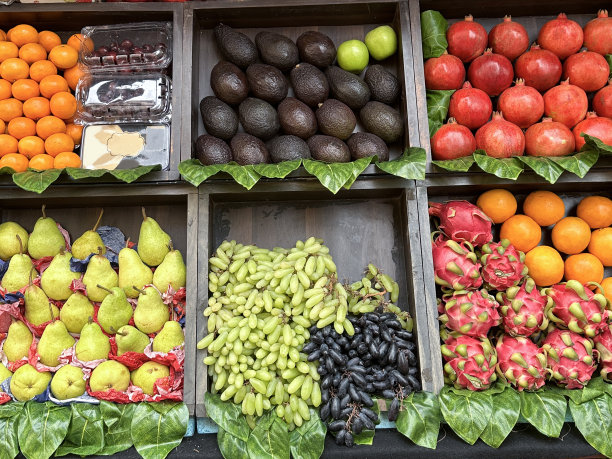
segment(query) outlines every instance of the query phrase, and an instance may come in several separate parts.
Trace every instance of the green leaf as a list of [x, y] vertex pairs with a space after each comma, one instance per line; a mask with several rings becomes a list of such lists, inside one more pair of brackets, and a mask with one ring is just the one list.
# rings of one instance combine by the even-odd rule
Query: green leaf
[[569, 402], [569, 407], [576, 426], [588, 443], [594, 448], [607, 457], [612, 457], [612, 412], [610, 408], [609, 399], [609, 395], [602, 395], [596, 398], [580, 404], [576, 404], [571, 399]]
[[[187, 430], [189, 419], [188, 407], [184, 403], [170, 402], [147, 403], [139, 403], [135, 409], [131, 425], [131, 437], [137, 452], [145, 459], [163, 459], [175, 448], [180, 444]], [[164, 414], [160, 413], [153, 405], [163, 404], [172, 407]]]
[[520, 398], [517, 392], [512, 387], [507, 387], [504, 391], [498, 394], [492, 396], [494, 409], [494, 422], [490, 422], [481, 434], [480, 437], [485, 443], [492, 447], [497, 448], [500, 446], [512, 430], [518, 420], [520, 412]]
[[375, 430], [363, 430], [360, 434], [353, 437], [354, 441], [355, 444], [360, 445], [372, 445], [375, 433]]
[[498, 159], [488, 156], [477, 151], [474, 155], [475, 161], [482, 170], [486, 172], [494, 175], [500, 178], [516, 180], [523, 170], [523, 166], [520, 160], [514, 157]]
[[442, 168], [449, 171], [466, 172], [470, 169], [473, 164], [474, 164], [475, 160], [473, 155], [468, 156], [451, 160], [437, 161], [432, 161], [433, 164]]
[[540, 432], [550, 437], [557, 438], [560, 434], [564, 422], [567, 405], [566, 399], [562, 395], [549, 391], [543, 390], [536, 392], [530, 392], [522, 391], [519, 393], [521, 400], [521, 415]]
[[39, 172], [31, 170], [13, 174], [12, 178], [14, 183], [21, 188], [27, 191], [35, 192], [40, 194], [44, 191], [53, 183], [58, 179], [62, 172], [62, 170], [56, 169], [51, 169]]
[[13, 417], [6, 417], [0, 418], [0, 436], [2, 445], [0, 448], [0, 459], [12, 459], [16, 457], [19, 452], [18, 437], [18, 430], [19, 416], [15, 416]]
[[290, 434], [290, 448], [291, 454], [294, 458], [307, 459], [319, 459], [324, 450], [325, 438], [327, 430], [325, 425], [321, 420], [316, 410], [310, 409], [310, 420], [304, 423], [300, 427], [293, 430]]
[[436, 449], [440, 425], [441, 417], [440, 408], [437, 397], [434, 394], [426, 392], [413, 393], [403, 401], [403, 409], [398, 415], [396, 422], [396, 427], [398, 431], [413, 441], [417, 445], [432, 449]]
[[133, 444], [131, 437], [131, 423], [134, 412], [136, 408], [136, 404], [117, 404], [106, 401], [100, 401], [100, 411], [105, 426], [104, 431], [104, 448], [96, 454], [101, 455], [111, 455], [129, 449]]
[[603, 154], [612, 154], [612, 146], [606, 144], [598, 138], [582, 133], [581, 136], [584, 137], [586, 144], [591, 147], [598, 150]]
[[336, 194], [353, 175], [354, 166], [354, 162], [342, 163], [327, 163], [319, 161], [304, 159], [303, 164], [308, 173], [317, 177], [321, 184], [334, 194]]
[[289, 161], [285, 161], [280, 163], [272, 164], [258, 164], [254, 166], [255, 172], [260, 175], [267, 178], [285, 178], [289, 174], [299, 168], [302, 162], [303, 161], [300, 159]]
[[250, 457], [260, 459], [290, 459], [290, 445], [288, 428], [286, 422], [282, 420], [273, 412], [268, 415], [274, 417], [268, 428], [265, 423], [258, 423], [251, 433], [247, 441], [247, 446]]
[[519, 156], [518, 159], [525, 164], [537, 174], [552, 184], [554, 184], [562, 174], [565, 169], [555, 162], [550, 160], [546, 157], [523, 156]]
[[593, 165], [596, 163], [599, 157], [599, 151], [595, 149], [592, 150], [582, 151], [569, 156], [559, 157], [549, 157], [549, 160], [553, 161], [564, 169], [576, 175], [581, 178], [584, 178]]
[[132, 182], [154, 170], [161, 170], [161, 165], [150, 165], [148, 166], [140, 166], [135, 168], [129, 169], [117, 169], [108, 171], [113, 177], [126, 183], [132, 183]]
[[581, 404], [592, 400], [599, 397], [605, 393], [608, 385], [608, 383], [604, 382], [602, 377], [595, 377], [590, 380], [587, 386], [586, 386], [581, 390], [566, 390], [566, 394], [571, 401], [576, 404]]
[[74, 454], [84, 456], [95, 454], [103, 448], [104, 442], [103, 422], [99, 406], [83, 403], [75, 403], [71, 405], [72, 416], [69, 429], [66, 437], [56, 452], [55, 456], [64, 456], [68, 454]]
[[108, 170], [102, 169], [92, 169], [74, 168], [70, 167], [65, 169], [67, 175], [74, 179], [98, 178], [102, 176], [108, 172]]
[[487, 426], [492, 415], [493, 410], [492, 397], [488, 394], [484, 392], [474, 392], [472, 396], [468, 397], [455, 394], [446, 387], [444, 387], [439, 396], [440, 406], [442, 414], [449, 425], [455, 432], [459, 436], [470, 445], [473, 445]]
[[13, 169], [7, 166], [3, 166], [5, 167], [0, 168], [0, 175], [4, 174], [11, 175], [15, 173], [16, 171]]
[[219, 164], [204, 166], [198, 159], [189, 159], [181, 162], [178, 168], [179, 172], [186, 181], [197, 187], [198, 186], [207, 179], [212, 176], [223, 170], [225, 164]]
[[219, 395], [206, 392], [204, 401], [207, 414], [217, 425], [232, 435], [246, 442], [251, 431], [239, 406], [229, 402], [225, 402], [221, 400]]
[[408, 148], [410, 149], [405, 150], [401, 157], [392, 161], [382, 162], [375, 162], [378, 168], [390, 174], [409, 180], [421, 180], [425, 179], [426, 164], [427, 160], [425, 149], [414, 147]]
[[232, 161], [224, 166], [223, 171], [231, 175], [237, 183], [241, 185], [249, 191], [257, 182], [261, 178], [259, 174], [254, 170], [254, 165], [248, 165], [242, 166], [237, 164]]
[[69, 407], [56, 405], [51, 402], [40, 403], [38, 402], [27, 402], [19, 417], [18, 434], [19, 446], [22, 453], [29, 459], [47, 459], [53, 454], [65, 438], [69, 427], [71, 415], [71, 411]]
[[1, 405], [0, 406], [0, 419], [5, 418], [10, 418], [15, 416], [19, 414], [23, 409], [25, 405], [25, 402], [14, 401]]
[[430, 139], [442, 125], [446, 119], [451, 97], [455, 90], [426, 90], [427, 107], [429, 126]]
[[345, 189], [349, 189], [357, 178], [376, 158], [372, 156], [370, 157], [366, 157], [352, 162], [353, 168], [351, 172], [351, 176], [343, 186]]
[[246, 442], [230, 434], [222, 428], [219, 428], [217, 436], [218, 445], [222, 455], [226, 459], [249, 459], [249, 455]]
[[421, 13], [421, 28], [423, 55], [424, 60], [433, 57], [439, 57], [448, 48], [448, 43], [446, 39], [447, 21], [438, 11], [428, 10]]

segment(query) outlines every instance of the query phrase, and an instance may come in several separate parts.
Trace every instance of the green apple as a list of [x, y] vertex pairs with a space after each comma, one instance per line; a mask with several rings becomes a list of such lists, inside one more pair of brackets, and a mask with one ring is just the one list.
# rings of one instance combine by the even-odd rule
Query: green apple
[[368, 65], [369, 59], [368, 47], [361, 40], [349, 40], [341, 43], [337, 50], [337, 60], [340, 67], [344, 70], [358, 74]]
[[369, 51], [369, 54], [375, 59], [379, 61], [383, 60], [396, 53], [397, 49], [397, 37], [394, 29], [386, 25], [384, 26], [380, 26], [368, 32], [365, 38], [365, 43]]

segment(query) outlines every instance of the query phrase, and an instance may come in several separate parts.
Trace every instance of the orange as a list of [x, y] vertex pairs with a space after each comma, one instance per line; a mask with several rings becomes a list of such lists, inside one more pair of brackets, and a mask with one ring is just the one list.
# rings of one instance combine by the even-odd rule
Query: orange
[[592, 254], [586, 253], [582, 253], [569, 256], [565, 262], [565, 280], [576, 280], [583, 284], [590, 282], [595, 282], [599, 283], [603, 280], [604, 272], [604, 268], [600, 260]]
[[20, 153], [28, 158], [32, 158], [37, 155], [45, 153], [44, 141], [40, 138], [36, 136], [28, 136], [23, 138], [19, 141], [18, 148]]
[[34, 120], [38, 120], [46, 116], [50, 115], [50, 108], [48, 99], [41, 97], [34, 97], [25, 101], [23, 105], [23, 110], [24, 116]]
[[79, 34], [74, 34], [67, 40], [67, 45], [72, 47], [78, 51], [80, 51], [82, 46], [90, 52], [93, 52], [94, 48], [94, 44], [91, 38], [86, 38], [83, 34], [77, 33]]
[[24, 79], [28, 78], [29, 74], [29, 65], [23, 60], [19, 58], [10, 58], [3, 61], [0, 65], [0, 76], [5, 79], [12, 83], [19, 79]]
[[525, 264], [528, 268], [529, 276], [533, 278], [537, 286], [549, 286], [557, 283], [562, 280], [564, 273], [564, 263], [558, 251], [551, 247], [542, 245], [537, 247], [526, 253], [525, 260]]
[[36, 81], [29, 79], [21, 79], [14, 82], [12, 86], [12, 91], [13, 97], [19, 100], [24, 101], [31, 98], [36, 97], [40, 95], [39, 85]]
[[0, 168], [4, 167], [8, 167], [12, 168], [16, 172], [24, 172], [27, 170], [29, 161], [25, 156], [17, 153], [10, 153], [0, 158]]
[[590, 196], [581, 200], [577, 208], [577, 216], [587, 222], [591, 229], [595, 229], [607, 227], [612, 225], [612, 200], [602, 196]]
[[54, 162], [54, 169], [62, 169], [68, 167], [74, 167], [78, 168], [81, 167], [81, 160], [78, 154], [71, 152], [61, 152], [55, 157]]
[[72, 152], [74, 149], [74, 142], [72, 138], [68, 135], [64, 133], [58, 133], [50, 135], [45, 141], [44, 145], [46, 153], [54, 157], [63, 152]]
[[602, 289], [604, 295], [608, 300], [612, 302], [612, 277], [608, 277], [603, 279], [603, 280], [600, 284], [602, 288], [595, 291], [598, 293], [602, 293]]
[[5, 34], [4, 30], [0, 29], [0, 41], [2, 41], [6, 40], [6, 32]]
[[553, 227], [551, 236], [554, 247], [562, 253], [570, 254], [576, 254], [582, 252], [587, 248], [591, 237], [591, 232], [587, 223], [583, 220], [577, 217], [566, 217], [562, 219]]
[[530, 193], [526, 198], [523, 204], [523, 212], [541, 226], [549, 226], [554, 224], [561, 220], [565, 214], [565, 206], [563, 200], [553, 192], [539, 190]]
[[57, 45], [49, 52], [48, 59], [56, 65], [60, 69], [68, 69], [76, 65], [78, 61], [78, 53], [73, 47], [66, 45]]
[[10, 30], [10, 40], [18, 46], [20, 47], [26, 44], [31, 43], [38, 43], [38, 32], [35, 28], [30, 25], [25, 24], [21, 24], [14, 27]]
[[45, 97], [49, 99], [55, 94], [59, 92], [65, 92], [69, 91], [68, 83], [62, 76], [58, 75], [50, 75], [43, 78], [40, 82], [40, 88], [41, 94]]
[[38, 154], [31, 158], [29, 162], [29, 168], [40, 170], [54, 169], [54, 159], [52, 156], [45, 154]]
[[19, 57], [25, 61], [29, 64], [33, 64], [35, 62], [47, 59], [47, 53], [43, 46], [37, 43], [29, 43], [22, 46], [19, 50]]
[[51, 97], [50, 102], [50, 107], [52, 114], [62, 119], [68, 119], [73, 117], [76, 112], [77, 107], [77, 103], [75, 97], [68, 92], [58, 92]]
[[0, 134], [0, 157], [10, 153], [18, 153], [18, 140], [12, 136], [7, 134]]
[[36, 127], [36, 131], [38, 136], [45, 140], [53, 134], [58, 133], [66, 133], [66, 126], [64, 122], [60, 119], [54, 116], [45, 116], [38, 121]]
[[0, 100], [4, 100], [12, 97], [12, 84], [4, 79], [0, 79]]
[[41, 80], [48, 76], [57, 74], [57, 69], [54, 64], [50, 61], [46, 60], [41, 60], [34, 63], [30, 66], [30, 78], [40, 84]]
[[538, 245], [541, 239], [541, 228], [533, 219], [525, 215], [518, 214], [511, 217], [502, 224], [500, 235], [500, 239], [508, 239], [514, 245], [516, 249], [526, 253]]
[[6, 123], [4, 121], [0, 120], [0, 134], [4, 134], [6, 130]]
[[66, 134], [68, 134], [73, 140], [75, 144], [75, 145], [79, 145], [81, 141], [82, 137], [83, 126], [81, 125], [76, 124], [72, 123], [73, 124], [68, 124], [66, 127]]
[[8, 123], [7, 130], [9, 134], [19, 140], [27, 136], [34, 136], [36, 133], [36, 123], [31, 119], [24, 117], [18, 117], [13, 119]]
[[494, 223], [502, 223], [515, 214], [517, 209], [517, 202], [513, 194], [504, 189], [492, 189], [480, 195], [477, 201], [477, 206], [488, 216], [492, 219]]
[[85, 67], [80, 64], [78, 64], [73, 67], [65, 70], [63, 76], [67, 81], [70, 88], [75, 91], [79, 81], [86, 74]]
[[598, 229], [592, 232], [590, 242], [588, 246], [588, 251], [599, 259], [605, 267], [612, 266], [612, 226], [611, 227]]
[[19, 53], [18, 47], [13, 43], [9, 41], [0, 41], [0, 63], [9, 58], [17, 58]]
[[41, 44], [46, 51], [49, 52], [56, 46], [61, 45], [61, 39], [55, 32], [45, 30], [40, 32], [38, 36], [38, 43]]
[[0, 117], [3, 121], [8, 122], [14, 118], [19, 117], [23, 115], [23, 103], [17, 99], [11, 98], [0, 101]]

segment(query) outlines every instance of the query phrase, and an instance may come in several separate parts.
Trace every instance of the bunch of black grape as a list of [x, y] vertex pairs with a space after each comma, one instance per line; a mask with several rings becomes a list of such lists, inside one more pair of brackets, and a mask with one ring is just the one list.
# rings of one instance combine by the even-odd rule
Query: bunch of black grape
[[374, 403], [372, 396], [392, 400], [388, 413], [389, 420], [394, 421], [397, 417], [403, 399], [412, 392], [420, 389], [420, 383], [416, 377], [418, 372], [415, 344], [412, 340], [412, 333], [403, 328], [395, 313], [387, 311], [381, 305], [372, 312], [359, 316], [347, 316], [348, 320], [352, 323], [355, 333], [352, 337], [344, 333], [340, 336], [331, 325], [320, 329], [310, 327], [310, 341], [302, 350], [308, 354], [308, 361], [319, 361], [318, 372], [321, 376], [321, 399], [320, 416], [323, 421], [328, 423], [328, 430], [336, 434], [336, 443], [340, 445], [353, 446], [354, 436], [359, 434], [364, 430], [374, 429], [379, 420], [377, 415], [371, 408]]

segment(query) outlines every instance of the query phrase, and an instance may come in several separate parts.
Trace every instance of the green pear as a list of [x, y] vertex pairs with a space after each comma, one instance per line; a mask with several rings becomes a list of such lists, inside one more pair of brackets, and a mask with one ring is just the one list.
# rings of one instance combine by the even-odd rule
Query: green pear
[[10, 390], [14, 397], [19, 401], [27, 401], [44, 392], [47, 388], [52, 377], [50, 372], [38, 372], [34, 367], [29, 364], [26, 364], [17, 369], [12, 376], [10, 383]]
[[30, 256], [34, 259], [38, 259], [49, 256], [54, 256], [58, 254], [62, 248], [65, 248], [65, 240], [56, 223], [52, 218], [46, 216], [45, 209], [46, 205], [42, 205], [42, 216], [38, 219], [30, 236], [28, 244], [28, 249]]
[[53, 376], [50, 387], [54, 397], [60, 400], [65, 400], [79, 397], [85, 393], [86, 387], [86, 383], [82, 369], [71, 365], [65, 365], [58, 370]]
[[164, 258], [161, 264], [158, 266], [153, 275], [153, 283], [163, 294], [168, 290], [168, 286], [172, 286], [175, 291], [186, 285], [186, 267], [181, 254], [179, 250], [173, 250], [171, 242], [170, 245], [171, 249]]
[[94, 314], [94, 307], [86, 296], [78, 292], [74, 292], [68, 299], [60, 311], [60, 319], [65, 325], [68, 331], [75, 334], [80, 334], [82, 329], [88, 322], [88, 318]]
[[129, 325], [125, 325], [118, 330], [116, 334], [117, 355], [120, 356], [127, 352], [132, 352], [143, 353], [145, 348], [149, 345], [150, 341], [149, 337], [134, 327]]
[[139, 255], [143, 262], [150, 266], [157, 266], [161, 264], [169, 250], [170, 236], [162, 230], [158, 223], [152, 218], [147, 216], [143, 206], [142, 211], [143, 221], [141, 225], [137, 247]]
[[13, 375], [13, 373], [9, 370], [0, 362], [0, 383], [4, 381]]
[[91, 254], [98, 253], [102, 255], [106, 252], [106, 248], [97, 230], [105, 210], [102, 209], [96, 222], [93, 228], [87, 231], [73, 242], [72, 247], [72, 254], [75, 258], [83, 260], [87, 258]]
[[80, 279], [81, 273], [74, 272], [70, 270], [70, 261], [72, 257], [71, 253], [61, 250], [53, 259], [50, 264], [41, 276], [41, 286], [49, 298], [56, 300], [67, 300], [73, 293], [70, 287], [73, 280]]
[[146, 395], [154, 395], [155, 383], [158, 379], [168, 377], [170, 373], [169, 368], [166, 366], [152, 361], [144, 363], [141, 367], [131, 372], [131, 380], [134, 385], [140, 387]]
[[25, 324], [25, 323], [19, 320], [15, 320], [9, 327], [8, 334], [3, 346], [3, 350], [9, 362], [14, 362], [29, 356], [29, 350], [33, 340], [33, 337], [31, 332]]
[[[101, 302], [109, 293], [105, 289], [111, 289], [118, 286], [118, 275], [112, 267], [108, 259], [100, 252], [93, 256], [90, 260], [83, 278], [83, 282], [86, 287], [87, 295], [90, 300], [96, 302]], [[106, 288], [104, 289], [96, 287], [98, 284]]]
[[[99, 323], [106, 333], [114, 333], [123, 326], [128, 324], [133, 314], [133, 309], [131, 305], [127, 300], [124, 290], [119, 287], [114, 287], [108, 290], [108, 294], [103, 300], [99, 309], [97, 318]], [[100, 284], [98, 288], [105, 289]]]
[[139, 294], [137, 290], [133, 289], [134, 285], [141, 289], [143, 286], [151, 283], [153, 278], [153, 274], [150, 268], [145, 265], [140, 258], [137, 252], [130, 248], [126, 247], [120, 251], [118, 256], [119, 272], [118, 285], [125, 290], [126, 294], [129, 298], [137, 298]]
[[[1, 224], [0, 225], [0, 259], [6, 261], [10, 259], [13, 255], [26, 252], [29, 238], [28, 232], [18, 224], [14, 222], [6, 222]], [[16, 236], [20, 236], [18, 240]]]
[[75, 340], [68, 332], [64, 323], [58, 320], [46, 326], [46, 327], [38, 343], [37, 348], [41, 363], [50, 367], [55, 367], [59, 365], [59, 357], [64, 350], [68, 349], [74, 345]]
[[180, 323], [176, 321], [167, 321], [164, 325], [161, 331], [157, 334], [153, 340], [152, 350], [155, 352], [167, 353], [174, 348], [184, 344], [184, 334]]
[[[9, 267], [2, 278], [1, 285], [3, 288], [9, 292], [14, 292], [19, 290], [30, 283], [32, 277], [36, 277], [37, 273], [32, 263], [32, 259], [27, 254], [23, 253], [23, 249], [18, 253], [14, 255], [10, 258]], [[20, 236], [17, 234], [16, 239], [20, 245], [22, 244]]]
[[24, 294], [25, 312], [25, 318], [33, 325], [37, 326], [59, 317], [59, 309], [54, 305], [49, 302], [49, 299], [43, 290], [39, 287], [31, 283], [26, 289]]
[[110, 360], [103, 362], [94, 369], [89, 380], [90, 387], [93, 392], [106, 391], [113, 389], [121, 392], [125, 391], [129, 387], [130, 379], [130, 373], [127, 367], [120, 363], [114, 360]]
[[[134, 312], [134, 323], [139, 330], [146, 334], [154, 333], [158, 332], [169, 319], [169, 309], [167, 305], [163, 303], [160, 293], [153, 287], [148, 287], [144, 290], [141, 290], [138, 298], [138, 302]], [[134, 286], [135, 290], [138, 287]]]
[[80, 337], [75, 347], [76, 357], [82, 361], [90, 361], [103, 359], [107, 359], [111, 349], [109, 339], [102, 331], [99, 325], [93, 321], [91, 317], [89, 317], [89, 322], [83, 328], [81, 332]]

